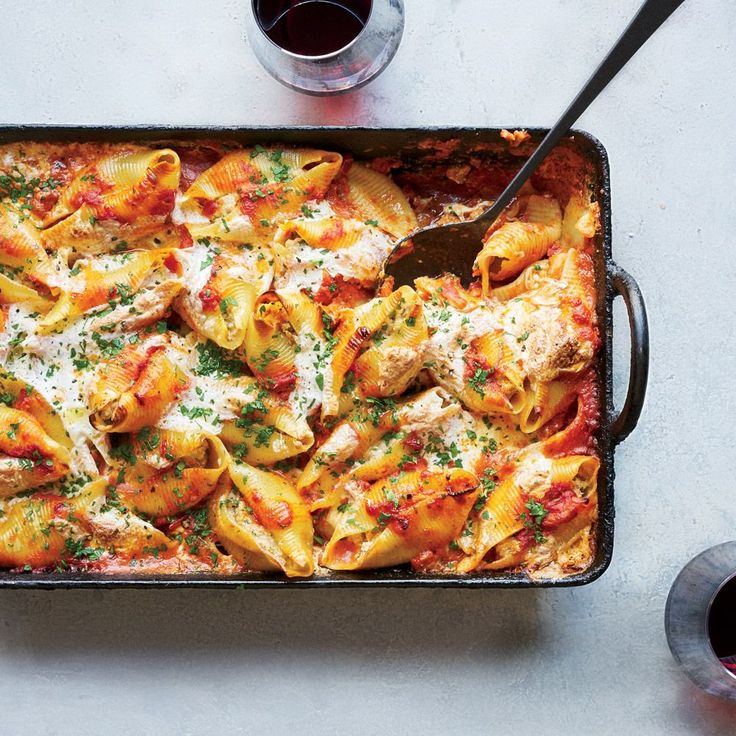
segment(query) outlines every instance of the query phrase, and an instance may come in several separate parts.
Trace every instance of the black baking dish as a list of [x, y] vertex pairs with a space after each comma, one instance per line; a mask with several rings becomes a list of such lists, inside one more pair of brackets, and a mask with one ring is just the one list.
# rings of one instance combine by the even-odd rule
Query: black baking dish
[[[255, 573], [226, 576], [195, 574], [168, 576], [108, 575], [89, 573], [24, 573], [0, 571], [0, 588], [152, 587], [319, 587], [334, 586], [469, 587], [557, 587], [585, 585], [599, 578], [607, 568], [612, 558], [614, 525], [614, 448], [634, 429], [642, 409], [648, 373], [648, 330], [644, 302], [635, 280], [612, 261], [611, 196], [608, 158], [603, 145], [588, 133], [574, 130], [562, 145], [572, 147], [590, 163], [589, 181], [600, 202], [602, 230], [598, 237], [595, 259], [599, 322], [602, 340], [598, 369], [600, 393], [603, 400], [601, 423], [597, 438], [601, 462], [596, 554], [592, 565], [585, 571], [559, 580], [533, 581], [522, 573], [497, 572], [460, 575], [417, 574], [406, 568], [344, 573], [333, 572], [305, 579], [288, 579], [279, 574]], [[311, 145], [353, 153], [356, 158], [399, 155], [408, 160], [426, 158], [428, 149], [422, 142], [431, 139], [436, 141], [459, 140], [458, 155], [476, 147], [498, 147], [495, 156], [507, 156], [507, 148], [499, 146], [501, 128], [404, 128], [400, 129], [317, 127], [260, 128], [212, 127], [184, 128], [149, 126], [121, 127], [29, 126], [0, 126], [0, 144], [29, 140], [54, 142], [93, 141], [118, 142], [151, 142], [209, 140], [247, 144], [278, 142]], [[612, 379], [613, 299], [622, 295], [627, 309], [631, 335], [631, 362], [628, 391], [623, 408], [618, 412], [613, 408]], [[547, 133], [546, 129], [528, 129], [535, 143]]]

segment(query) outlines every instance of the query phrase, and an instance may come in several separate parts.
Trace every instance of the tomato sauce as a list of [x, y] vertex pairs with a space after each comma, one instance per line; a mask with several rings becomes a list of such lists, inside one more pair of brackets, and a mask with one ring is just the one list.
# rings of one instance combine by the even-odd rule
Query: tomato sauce
[[465, 177], [448, 178], [448, 165], [443, 163], [416, 171], [400, 170], [394, 173], [393, 178], [402, 188], [417, 212], [419, 219], [422, 224], [442, 213], [443, 205], [455, 202], [472, 203], [494, 199], [505, 187], [513, 176], [513, 171], [499, 165], [487, 164], [471, 165]]
[[165, 267], [172, 273], [179, 275], [181, 275], [182, 271], [181, 264], [172, 252], [166, 256], [163, 263]]
[[574, 419], [565, 429], [546, 440], [543, 447], [546, 455], [553, 458], [574, 454], [595, 454], [595, 434], [599, 426], [599, 393], [596, 372], [591, 368], [583, 373], [577, 387], [577, 411]]
[[589, 504], [589, 499], [577, 496], [570, 483], [563, 484], [555, 482], [545, 494], [541, 502], [547, 513], [541, 524], [542, 531], [550, 531], [572, 520], [579, 512], [583, 508]]
[[259, 372], [258, 378], [265, 377], [265, 382], [271, 391], [278, 394], [287, 394], [291, 392], [296, 385], [297, 375], [295, 370], [278, 374], [275, 376], [271, 375], [267, 376]]
[[410, 528], [410, 521], [409, 514], [415, 513], [411, 510], [415, 500], [411, 498], [399, 498], [396, 502], [387, 499], [377, 503], [369, 500], [365, 503], [366, 512], [371, 516], [375, 518], [379, 527], [389, 527], [395, 532], [399, 534], [405, 533]]
[[221, 295], [217, 290], [210, 286], [206, 286], [198, 293], [198, 297], [202, 305], [203, 311], [208, 312], [213, 312], [218, 309], [222, 299]]
[[324, 271], [322, 283], [314, 296], [314, 301], [325, 306], [332, 304], [350, 307], [363, 303], [374, 295], [372, 286], [365, 286], [354, 280], [344, 278], [341, 273], [333, 276]]
[[267, 531], [272, 532], [282, 530], [288, 528], [293, 523], [293, 514], [291, 508], [287, 502], [283, 501], [275, 501], [268, 499], [264, 499], [259, 493], [255, 492], [249, 496], [249, 500], [253, 509], [255, 518]]
[[[176, 225], [175, 228], [179, 238], [179, 248], [187, 248], [192, 246], [194, 242], [192, 237], [187, 228], [183, 225]], [[165, 262], [167, 266], [172, 270], [169, 266], [169, 264]]]
[[240, 211], [258, 224], [262, 218], [261, 215], [269, 211], [274, 211], [289, 203], [290, 200], [283, 185], [279, 184], [270, 184], [252, 189], [248, 189], [241, 192], [239, 201]]
[[200, 146], [186, 147], [176, 147], [175, 149], [180, 159], [181, 168], [180, 181], [180, 189], [185, 192], [196, 179], [199, 176], [216, 163], [222, 158], [222, 151], [214, 147], [210, 147], [205, 145]]
[[212, 199], [208, 199], [202, 198], [198, 200], [201, 206], [202, 214], [206, 217], [211, 218], [215, 216], [217, 212], [218, 208], [217, 200]]
[[32, 414], [35, 412], [33, 410], [36, 404], [34, 392], [28, 392], [24, 386], [20, 391], [17, 398], [14, 403], [16, 409], [27, 411]]
[[424, 442], [421, 440], [416, 431], [412, 431], [402, 441], [402, 445], [410, 452], [414, 454], [419, 454], [422, 450], [424, 446]]

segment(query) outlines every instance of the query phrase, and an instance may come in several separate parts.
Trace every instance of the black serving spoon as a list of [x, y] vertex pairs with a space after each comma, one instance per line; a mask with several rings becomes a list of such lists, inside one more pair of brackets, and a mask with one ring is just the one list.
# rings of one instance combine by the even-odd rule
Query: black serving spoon
[[[472, 268], [485, 232], [512, 201], [523, 185], [598, 95], [652, 35], [685, 0], [646, 0], [613, 47], [567, 109], [490, 208], [474, 220], [425, 228], [417, 231], [397, 242], [384, 267], [384, 277], [393, 277], [395, 287], [406, 284], [413, 285], [414, 279], [420, 276], [437, 276], [437, 269], [453, 271], [466, 286], [472, 278]], [[414, 248], [405, 255], [400, 255], [410, 239]]]

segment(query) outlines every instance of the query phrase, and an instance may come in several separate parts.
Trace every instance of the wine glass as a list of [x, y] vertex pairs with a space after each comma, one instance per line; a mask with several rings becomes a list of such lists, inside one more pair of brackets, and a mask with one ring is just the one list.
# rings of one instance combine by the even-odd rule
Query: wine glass
[[280, 82], [297, 91], [313, 95], [328, 95], [340, 93], [364, 85], [383, 71], [396, 53], [403, 33], [404, 23], [404, 0], [251, 0], [251, 12], [247, 14], [247, 36], [256, 56], [268, 72]]
[[689, 562], [678, 575], [669, 593], [665, 614], [665, 626], [668, 643], [673, 656], [689, 678], [700, 688], [713, 695], [736, 700], [736, 631], [733, 626], [736, 619], [736, 542], [728, 542], [708, 549]]

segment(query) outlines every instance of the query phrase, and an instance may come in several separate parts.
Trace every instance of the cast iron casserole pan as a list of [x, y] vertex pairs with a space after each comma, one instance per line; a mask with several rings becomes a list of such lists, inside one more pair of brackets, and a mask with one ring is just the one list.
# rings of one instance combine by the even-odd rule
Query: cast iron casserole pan
[[[649, 349], [648, 326], [644, 302], [636, 281], [612, 260], [611, 206], [610, 174], [607, 154], [601, 143], [587, 132], [573, 131], [563, 144], [577, 151], [588, 163], [589, 186], [593, 187], [600, 205], [601, 229], [595, 251], [597, 305], [601, 342], [597, 371], [601, 400], [601, 421], [597, 436], [601, 467], [598, 480], [599, 514], [596, 531], [596, 554], [589, 569], [559, 580], [536, 581], [521, 573], [499, 571], [457, 575], [417, 574], [407, 568], [383, 569], [372, 571], [334, 572], [305, 579], [286, 579], [283, 575], [270, 573], [247, 573], [231, 576], [200, 574], [143, 576], [69, 572], [33, 574], [0, 571], [0, 587], [44, 589], [65, 588], [168, 587], [308, 587], [346, 586], [450, 587], [568, 587], [588, 584], [601, 576], [612, 560], [614, 521], [614, 448], [636, 427], [643, 405], [648, 374]], [[278, 142], [307, 145], [351, 153], [357, 158], [396, 156], [409, 161], [426, 156], [426, 141], [457, 141], [459, 155], [477, 147], [497, 148], [501, 157], [500, 128], [393, 128], [327, 127], [210, 127], [182, 128], [158, 126], [111, 127], [0, 125], [0, 144], [32, 140], [42, 142], [131, 142], [151, 143], [211, 140], [249, 145]], [[612, 381], [613, 299], [622, 296], [627, 310], [631, 341], [630, 375], [625, 403], [618, 412], [613, 406]], [[532, 142], [539, 142], [548, 130], [530, 128]]]

